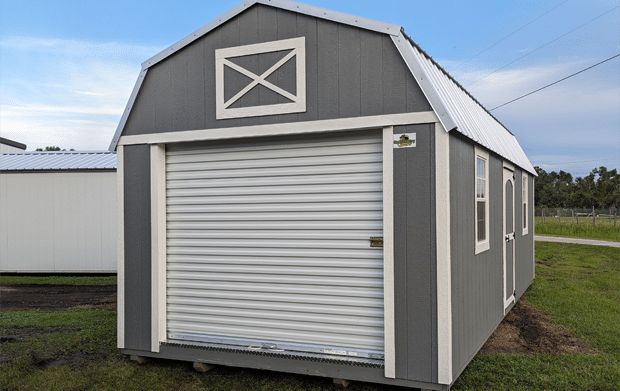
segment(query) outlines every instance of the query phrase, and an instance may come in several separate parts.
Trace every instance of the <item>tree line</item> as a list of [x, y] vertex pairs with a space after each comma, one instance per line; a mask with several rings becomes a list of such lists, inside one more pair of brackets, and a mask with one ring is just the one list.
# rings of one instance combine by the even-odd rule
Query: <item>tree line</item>
[[552, 171], [548, 173], [537, 165], [535, 169], [538, 175], [535, 179], [535, 207], [559, 208], [590, 208], [607, 209], [620, 207], [620, 174], [617, 169], [609, 170], [603, 166], [593, 169], [588, 176], [574, 178], [571, 174], [561, 170], [559, 172]]

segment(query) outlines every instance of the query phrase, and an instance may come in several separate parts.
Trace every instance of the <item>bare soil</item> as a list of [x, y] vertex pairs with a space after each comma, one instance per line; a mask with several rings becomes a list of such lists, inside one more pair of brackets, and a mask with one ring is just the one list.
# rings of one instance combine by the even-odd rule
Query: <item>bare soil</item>
[[[480, 354], [508, 354], [513, 353], [534, 354], [595, 353], [587, 344], [570, 332], [550, 323], [548, 318], [530, 305], [520, 300], [503, 320], [481, 349]], [[46, 311], [60, 311], [77, 308], [90, 309], [116, 309], [117, 291], [116, 285], [0, 285], [0, 311], [29, 311], [38, 309]], [[8, 342], [15, 336], [3, 336], [8, 340], [3, 342]]]
[[116, 285], [0, 285], [0, 311], [30, 311], [39, 309], [45, 311], [60, 311], [77, 308], [90, 309], [116, 309], [117, 291]]
[[520, 299], [496, 329], [480, 350], [479, 354], [508, 354], [513, 353], [536, 354], [589, 353], [596, 353], [585, 343], [569, 331], [550, 323], [548, 318], [535, 308]]

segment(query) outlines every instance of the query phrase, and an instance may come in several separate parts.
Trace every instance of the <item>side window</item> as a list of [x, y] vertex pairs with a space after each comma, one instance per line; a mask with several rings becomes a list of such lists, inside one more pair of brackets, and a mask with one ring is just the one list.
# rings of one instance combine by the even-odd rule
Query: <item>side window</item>
[[529, 231], [528, 210], [528, 178], [526, 173], [522, 173], [522, 235], [527, 235]]
[[475, 254], [488, 250], [490, 248], [489, 231], [489, 177], [488, 173], [489, 163], [489, 157], [488, 153], [475, 147], [475, 236], [476, 240], [475, 247]]

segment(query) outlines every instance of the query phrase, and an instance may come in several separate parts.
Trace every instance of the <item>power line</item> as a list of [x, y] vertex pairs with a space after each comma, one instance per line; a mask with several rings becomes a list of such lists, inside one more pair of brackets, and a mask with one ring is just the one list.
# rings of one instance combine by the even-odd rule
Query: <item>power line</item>
[[559, 40], [569, 34], [579, 29], [601, 17], [620, 7], [619, 5], [594, 18], [570, 31], [551, 41], [522, 56], [515, 60], [499, 68], [498, 68], [482, 77], [466, 85], [465, 87], [469, 86], [495, 73], [500, 70], [505, 68], [526, 57], [547, 46]]
[[579, 71], [573, 74], [556, 81], [529, 93], [512, 100], [489, 110], [490, 111], [492, 111], [500, 107], [504, 106], [508, 104], [516, 101], [548, 87], [558, 83], [562, 81], [572, 77], [587, 70], [595, 67], [606, 62], [611, 60], [616, 57], [620, 56], [620, 53], [600, 62], [589, 67]]
[[500, 40], [463, 62], [452, 69], [453, 71], [457, 69], [471, 60], [477, 57], [481, 54], [496, 46], [498, 44], [502, 42], [513, 35], [542, 17], [547, 14], [559, 7], [561, 5], [567, 2], [569, 0], [565, 0], [554, 7], [533, 20], [524, 25]]

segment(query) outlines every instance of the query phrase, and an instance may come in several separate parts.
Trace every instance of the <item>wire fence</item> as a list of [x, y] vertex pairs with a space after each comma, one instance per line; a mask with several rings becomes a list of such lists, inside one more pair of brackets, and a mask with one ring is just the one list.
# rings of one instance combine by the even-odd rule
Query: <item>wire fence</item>
[[535, 208], [535, 215], [536, 221], [544, 224], [553, 222], [558, 223], [585, 224], [600, 226], [615, 226], [620, 225], [620, 212], [617, 208], [603, 209], [555, 208]]

